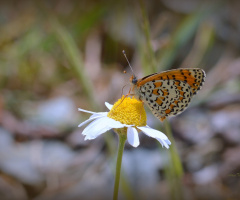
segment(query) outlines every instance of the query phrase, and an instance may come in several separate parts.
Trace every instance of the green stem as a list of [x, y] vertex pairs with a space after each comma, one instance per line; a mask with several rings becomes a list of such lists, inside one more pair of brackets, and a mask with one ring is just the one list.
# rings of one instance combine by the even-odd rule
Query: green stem
[[184, 199], [184, 195], [183, 194], [181, 180], [183, 173], [183, 169], [180, 157], [176, 146], [175, 141], [173, 137], [171, 127], [169, 121], [166, 119], [164, 122], [165, 127], [165, 131], [168, 137], [171, 142], [172, 143], [168, 152], [169, 153], [170, 161], [170, 167], [169, 165], [166, 169], [166, 173], [168, 181], [170, 188], [171, 199], [176, 200], [180, 200]]
[[171, 126], [168, 120], [166, 119], [164, 122], [164, 123], [166, 134], [171, 142], [171, 148], [169, 150], [170, 155], [172, 164], [172, 166], [174, 170], [175, 177], [180, 178], [182, 177], [183, 173], [183, 168], [179, 154], [176, 146], [174, 138], [172, 133]]
[[127, 138], [127, 134], [122, 133], [118, 133], [119, 138], [118, 151], [116, 167], [115, 182], [114, 187], [113, 200], [117, 200], [118, 198], [118, 194], [120, 178], [121, 170], [122, 159], [124, 148], [125, 142]]

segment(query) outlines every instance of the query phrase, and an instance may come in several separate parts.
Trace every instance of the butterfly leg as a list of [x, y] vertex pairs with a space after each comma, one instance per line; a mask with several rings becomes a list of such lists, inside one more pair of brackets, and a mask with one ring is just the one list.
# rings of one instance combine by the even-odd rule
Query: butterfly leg
[[[129, 84], [127, 84], [123, 86], [122, 89], [121, 95], [122, 97], [123, 93], [124, 88]], [[129, 94], [131, 90], [130, 88], [129, 92]]]
[[[126, 94], [119, 104], [117, 106], [115, 109], [123, 102], [126, 97], [130, 96], [134, 96], [134, 94], [131, 94], [131, 92], [132, 88], [131, 87], [128, 93], [129, 94]], [[122, 92], [123, 94], [123, 89]], [[125, 87], [125, 86], [124, 85], [124, 87]]]
[[[131, 87], [128, 93], [129, 94], [126, 94], [119, 104], [113, 109], [115, 109], [123, 102], [126, 97], [130, 96], [134, 96], [134, 94], [131, 94], [131, 92], [132, 88]], [[122, 92], [123, 94], [123, 89], [125, 86], [122, 88]]]

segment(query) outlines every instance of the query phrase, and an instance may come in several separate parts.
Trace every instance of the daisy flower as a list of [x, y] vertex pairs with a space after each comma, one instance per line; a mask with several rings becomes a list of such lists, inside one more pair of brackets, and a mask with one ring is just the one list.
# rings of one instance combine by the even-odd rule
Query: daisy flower
[[[142, 132], [148, 136], [156, 139], [160, 142], [162, 146], [168, 148], [171, 143], [168, 138], [165, 134], [157, 130], [151, 128], [147, 125], [146, 120], [146, 113], [142, 104], [142, 102], [134, 98], [127, 97], [123, 97], [117, 101], [114, 105], [108, 104], [110, 103], [105, 102], [106, 107], [111, 111], [107, 112], [95, 112], [89, 111], [79, 108], [79, 111], [92, 114], [89, 119], [81, 123], [78, 127], [81, 127], [86, 124], [91, 123], [83, 130], [82, 134], [85, 136], [85, 140], [91, 140], [106, 132], [111, 129], [115, 129], [117, 133], [121, 133], [126, 134], [127, 132], [127, 137], [128, 143], [134, 147], [136, 147], [140, 144], [139, 139], [138, 132]], [[123, 130], [125, 131], [118, 131]]]

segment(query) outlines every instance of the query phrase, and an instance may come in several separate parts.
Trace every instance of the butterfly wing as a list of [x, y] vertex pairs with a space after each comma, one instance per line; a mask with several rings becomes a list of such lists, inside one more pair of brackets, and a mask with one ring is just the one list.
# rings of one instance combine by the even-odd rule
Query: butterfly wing
[[138, 80], [137, 85], [137, 89], [140, 100], [141, 99], [146, 103], [156, 117], [163, 121], [166, 117], [179, 114], [186, 108], [190, 102], [192, 98], [202, 86], [204, 82], [206, 77], [205, 73], [202, 69], [194, 68], [189, 69], [183, 69], [171, 70], [163, 72], [150, 75]]

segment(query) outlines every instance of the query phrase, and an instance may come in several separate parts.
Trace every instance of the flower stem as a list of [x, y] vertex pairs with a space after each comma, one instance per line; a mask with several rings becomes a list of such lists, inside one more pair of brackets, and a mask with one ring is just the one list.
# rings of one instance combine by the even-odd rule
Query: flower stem
[[122, 159], [124, 148], [125, 142], [127, 138], [127, 134], [126, 133], [124, 134], [119, 132], [118, 135], [119, 139], [118, 150], [117, 161], [116, 165], [115, 182], [114, 187], [113, 200], [117, 200], [118, 198], [118, 194], [120, 178], [121, 170]]

